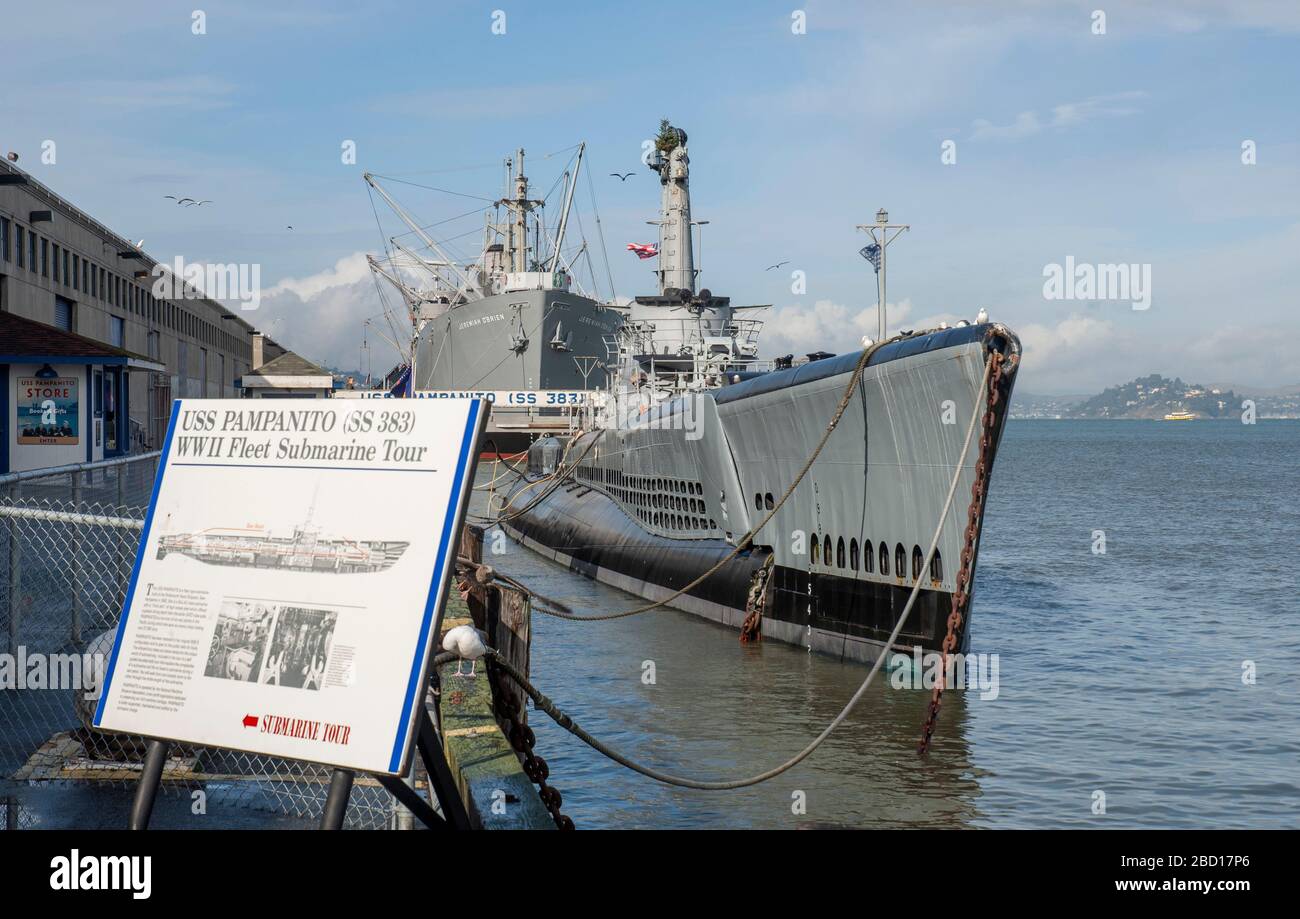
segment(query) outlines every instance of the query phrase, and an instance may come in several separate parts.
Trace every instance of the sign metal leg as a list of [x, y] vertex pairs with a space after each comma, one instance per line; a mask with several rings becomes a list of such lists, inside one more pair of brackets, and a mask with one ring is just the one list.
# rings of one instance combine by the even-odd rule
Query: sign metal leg
[[335, 769], [332, 773], [331, 780], [322, 815], [320, 827], [323, 830], [338, 830], [342, 829], [354, 779], [354, 772], [346, 769]]
[[446, 761], [440, 739], [434, 729], [432, 717], [426, 712], [420, 720], [418, 738], [418, 748], [425, 765], [431, 787], [435, 793], [447, 823], [452, 829], [461, 830], [472, 829], [467, 812], [462, 801], [454, 778]]
[[148, 828], [170, 745], [160, 740], [149, 740], [145, 755], [141, 777], [134, 796], [129, 819], [129, 830], [144, 830]]

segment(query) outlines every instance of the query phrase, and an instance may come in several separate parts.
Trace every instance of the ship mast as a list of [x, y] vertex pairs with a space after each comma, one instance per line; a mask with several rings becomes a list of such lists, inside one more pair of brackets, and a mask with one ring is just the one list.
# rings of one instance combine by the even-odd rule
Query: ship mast
[[692, 242], [689, 185], [689, 161], [686, 148], [687, 138], [685, 131], [672, 126], [665, 119], [648, 166], [659, 174], [662, 189], [661, 200], [660, 237], [658, 255], [659, 294], [674, 288], [694, 292], [696, 275]]
[[[543, 206], [544, 202], [527, 198], [528, 180], [524, 172], [525, 150], [518, 148], [514, 162], [513, 197], [504, 197], [496, 203], [507, 208], [512, 215], [506, 227], [506, 247], [509, 254], [510, 273], [521, 273], [529, 271], [527, 257], [529, 249], [528, 240], [528, 215], [537, 207]], [[507, 160], [507, 171], [511, 168], [510, 160]], [[508, 187], [507, 194], [512, 193]]]
[[[890, 225], [887, 211], [881, 207], [876, 214], [876, 225], [858, 225], [856, 229], [865, 230], [871, 235], [873, 242], [859, 251], [871, 263], [877, 273], [878, 287], [878, 342], [886, 339], [886, 254], [887, 246], [906, 230], [910, 229], [909, 225]], [[888, 235], [890, 230], [895, 231], [892, 236]]]

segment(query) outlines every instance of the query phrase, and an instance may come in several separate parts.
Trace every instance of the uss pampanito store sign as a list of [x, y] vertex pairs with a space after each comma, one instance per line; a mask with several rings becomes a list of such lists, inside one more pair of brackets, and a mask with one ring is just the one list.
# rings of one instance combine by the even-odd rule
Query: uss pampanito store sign
[[180, 400], [174, 404], [160, 466], [94, 721], [100, 729], [308, 761], [378, 774], [405, 773], [441, 616], [488, 405], [480, 400], [431, 401], [287, 400]]
[[165, 371], [165, 365], [125, 350], [10, 313], [0, 312], [0, 403], [5, 407], [0, 422], [0, 474], [30, 471], [109, 459], [127, 454], [132, 448], [130, 408], [133, 378], [141, 371]]

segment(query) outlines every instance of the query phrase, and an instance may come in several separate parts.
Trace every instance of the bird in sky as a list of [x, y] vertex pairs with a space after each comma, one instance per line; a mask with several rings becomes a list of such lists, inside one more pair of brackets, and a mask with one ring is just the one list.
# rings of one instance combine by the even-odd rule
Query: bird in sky
[[165, 198], [173, 200], [178, 206], [190, 206], [196, 203], [196, 199], [188, 197], [179, 197], [171, 195], [164, 195]]
[[786, 260], [770, 266], [764, 270], [768, 271], [782, 267], [784, 265], [790, 262]]
[[611, 176], [620, 178], [621, 181], [625, 182], [628, 177], [629, 177], [635, 174], [633, 172], [629, 172], [624, 174], [614, 173], [608, 174]]
[[207, 203], [213, 203], [212, 199], [203, 199], [205, 200], [200, 200], [196, 202], [196, 206], [201, 206]]

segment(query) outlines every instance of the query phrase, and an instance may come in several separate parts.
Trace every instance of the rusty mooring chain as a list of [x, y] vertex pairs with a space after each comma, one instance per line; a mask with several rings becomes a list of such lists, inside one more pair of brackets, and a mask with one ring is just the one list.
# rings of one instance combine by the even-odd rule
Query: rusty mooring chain
[[987, 490], [992, 451], [995, 441], [995, 432], [1004, 358], [1000, 352], [990, 351], [991, 364], [986, 395], [986, 410], [983, 417], [979, 452], [968, 510], [968, 519], [947, 624], [947, 630], [942, 646], [942, 663], [932, 694], [918, 749], [920, 755], [927, 754], [940, 712], [949, 656], [960, 647], [961, 631], [968, 611], [976, 550]]
[[559, 829], [564, 830], [574, 830], [575, 826], [571, 818], [561, 812], [563, 798], [559, 790], [547, 784], [549, 776], [549, 767], [545, 760], [534, 753], [535, 735], [522, 719], [518, 700], [513, 695], [510, 681], [504, 672], [494, 665], [494, 658], [489, 657], [489, 669], [495, 684], [494, 689], [495, 709], [499, 717], [508, 724], [507, 735], [513, 748], [521, 755], [523, 772], [539, 789], [539, 796]]

